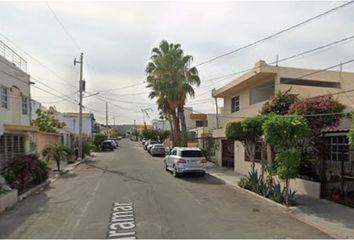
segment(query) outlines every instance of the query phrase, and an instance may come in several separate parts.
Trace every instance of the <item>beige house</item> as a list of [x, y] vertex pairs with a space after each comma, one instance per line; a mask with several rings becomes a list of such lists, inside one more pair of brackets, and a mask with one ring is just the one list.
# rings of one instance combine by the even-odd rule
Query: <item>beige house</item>
[[[265, 61], [260, 61], [255, 64], [254, 68], [226, 85], [219, 89], [213, 90], [212, 96], [218, 98], [222, 98], [224, 102], [223, 112], [220, 113], [220, 118], [225, 120], [223, 127], [213, 131], [213, 137], [217, 139], [217, 151], [216, 156], [218, 163], [222, 166], [234, 168], [236, 172], [246, 175], [250, 169], [251, 162], [246, 159], [244, 149], [241, 143], [226, 140], [225, 135], [225, 126], [227, 122], [241, 120], [245, 117], [257, 115], [265, 102], [278, 90], [283, 92], [291, 88], [291, 93], [300, 95], [298, 97], [311, 97], [340, 92], [344, 90], [354, 90], [354, 73], [335, 71], [321, 71], [313, 69], [306, 69], [268, 65]], [[320, 183], [313, 182], [300, 179], [296, 179], [292, 184], [292, 188], [300, 193], [309, 194], [316, 197], [320, 196]], [[260, 144], [257, 149], [256, 156], [259, 160], [272, 158], [268, 147]], [[340, 102], [347, 106], [349, 111], [352, 107], [352, 101], [347, 94], [338, 94], [336, 96]], [[260, 164], [256, 164], [256, 168], [260, 168]]]

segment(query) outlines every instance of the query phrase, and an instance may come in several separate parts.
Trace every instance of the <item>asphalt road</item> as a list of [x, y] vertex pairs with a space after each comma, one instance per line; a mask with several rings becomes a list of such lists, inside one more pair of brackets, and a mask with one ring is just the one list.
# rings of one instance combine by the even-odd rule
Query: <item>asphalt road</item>
[[132, 203], [134, 207], [135, 230], [135, 238], [328, 238], [325, 234], [291, 217], [278, 208], [266, 202], [243, 193], [208, 175], [203, 178], [191, 176], [174, 179], [171, 174], [163, 169], [163, 158], [152, 157], [144, 151], [139, 143], [122, 140], [121, 147], [113, 152], [98, 153], [94, 159], [77, 167], [74, 171], [63, 176], [54, 182], [48, 188], [34, 194], [11, 210], [0, 215], [0, 238], [107, 238], [112, 212], [112, 204], [116, 202], [123, 203]]

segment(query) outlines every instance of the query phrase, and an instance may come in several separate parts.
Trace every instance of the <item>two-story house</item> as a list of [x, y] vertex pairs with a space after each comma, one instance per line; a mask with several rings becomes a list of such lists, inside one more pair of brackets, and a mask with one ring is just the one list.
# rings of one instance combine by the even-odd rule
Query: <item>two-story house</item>
[[[65, 123], [67, 128], [71, 129], [72, 133], [79, 134], [79, 113], [69, 112], [71, 113], [58, 113], [57, 118], [60, 122], [64, 122]], [[95, 121], [94, 114], [92, 113], [82, 113], [82, 133], [88, 136], [93, 137], [93, 134], [95, 130]]]
[[26, 73], [26, 61], [23, 59], [0, 40], [0, 47], [5, 50], [0, 52], [0, 169], [3, 168], [6, 163], [17, 156], [31, 151], [31, 132], [38, 130], [30, 126], [31, 115], [30, 100], [30, 75]]
[[[300, 97], [312, 97], [329, 94], [334, 94], [348, 90], [354, 90], [354, 73], [335, 71], [321, 71], [314, 69], [308, 69], [278, 66], [268, 65], [265, 61], [260, 61], [255, 64], [253, 69], [244, 74], [222, 87], [212, 91], [212, 96], [218, 98], [222, 98], [224, 103], [224, 107], [220, 117], [226, 120], [223, 128], [217, 129], [213, 131], [213, 137], [218, 139], [217, 148], [217, 160], [221, 166], [232, 167], [237, 172], [246, 175], [250, 169], [251, 163], [245, 156], [244, 148], [240, 142], [229, 141], [225, 137], [225, 126], [227, 122], [234, 121], [239, 121], [246, 117], [257, 115], [266, 101], [278, 90], [284, 92], [291, 88], [291, 93], [296, 94]], [[258, 146], [256, 154], [257, 160], [268, 159], [272, 157], [267, 146]], [[350, 110], [353, 106], [351, 97], [346, 94], [336, 94], [336, 98]], [[318, 196], [319, 189], [317, 185], [308, 187], [314, 187], [316, 192], [314, 195]], [[345, 133], [338, 134], [344, 139]], [[350, 125], [344, 127], [350, 130]], [[338, 137], [329, 135], [328, 137]], [[256, 167], [260, 168], [258, 163]]]

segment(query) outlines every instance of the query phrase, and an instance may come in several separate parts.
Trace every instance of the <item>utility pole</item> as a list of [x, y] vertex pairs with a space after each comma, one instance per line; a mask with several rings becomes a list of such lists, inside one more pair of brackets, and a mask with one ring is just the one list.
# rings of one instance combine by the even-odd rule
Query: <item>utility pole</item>
[[83, 53], [81, 53], [80, 57], [80, 61], [77, 61], [75, 57], [74, 62], [74, 67], [78, 62], [80, 65], [80, 71], [79, 90], [79, 147], [78, 152], [79, 160], [82, 160], [83, 155], [83, 151], [82, 146], [83, 145], [82, 140], [82, 109], [83, 95], [83, 91], [85, 91], [85, 88], [83, 78]]
[[106, 126], [108, 129], [108, 104], [106, 101]]

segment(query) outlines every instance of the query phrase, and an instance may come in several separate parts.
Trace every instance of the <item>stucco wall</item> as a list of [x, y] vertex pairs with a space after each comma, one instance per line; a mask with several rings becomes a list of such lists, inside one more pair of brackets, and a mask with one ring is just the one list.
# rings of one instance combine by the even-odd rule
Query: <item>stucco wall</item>
[[21, 96], [25, 96], [30, 98], [30, 76], [12, 64], [2, 57], [0, 55], [0, 85], [8, 88], [8, 109], [0, 107], [0, 135], [4, 133], [3, 124], [30, 125], [30, 117], [29, 110], [30, 112], [29, 101], [28, 104], [28, 114], [23, 116], [22, 111], [22, 101]]
[[34, 141], [36, 145], [36, 152], [40, 157], [41, 159], [42, 155], [43, 154], [41, 154], [43, 150], [46, 147], [51, 144], [57, 144], [61, 143], [61, 135], [57, 134], [48, 133], [42, 132], [37, 132], [33, 134]]

